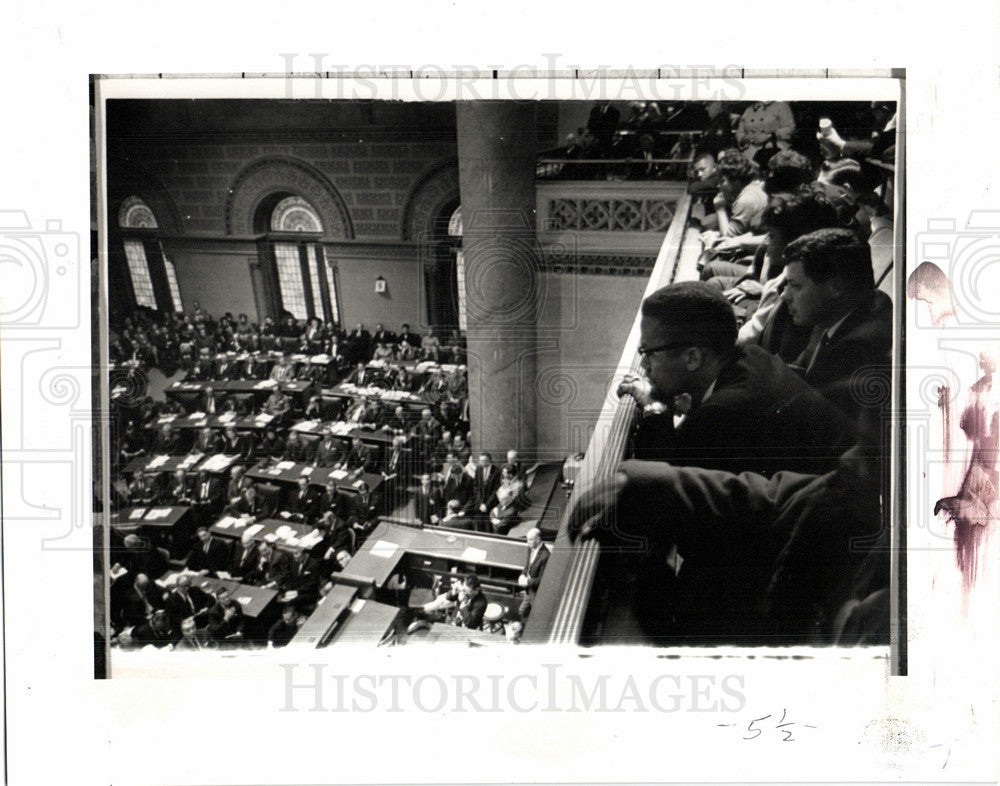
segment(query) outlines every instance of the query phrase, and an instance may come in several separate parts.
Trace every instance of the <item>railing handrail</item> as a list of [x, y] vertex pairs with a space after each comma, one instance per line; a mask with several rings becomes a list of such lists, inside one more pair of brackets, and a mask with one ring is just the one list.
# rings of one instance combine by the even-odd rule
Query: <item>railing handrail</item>
[[[619, 399], [609, 395], [598, 418], [546, 568], [524, 631], [526, 642], [568, 645], [576, 644], [579, 640], [598, 562], [599, 550], [595, 541], [573, 544], [568, 535], [568, 515], [585, 489], [595, 482], [607, 478], [614, 472], [622, 458], [637, 407], [630, 397]], [[685, 193], [678, 201], [673, 220], [665, 236], [644, 294], [644, 298], [674, 279], [692, 206], [691, 196]], [[638, 373], [640, 360], [638, 355], [640, 315], [637, 314], [623, 349], [612, 383], [613, 388], [624, 375]]]

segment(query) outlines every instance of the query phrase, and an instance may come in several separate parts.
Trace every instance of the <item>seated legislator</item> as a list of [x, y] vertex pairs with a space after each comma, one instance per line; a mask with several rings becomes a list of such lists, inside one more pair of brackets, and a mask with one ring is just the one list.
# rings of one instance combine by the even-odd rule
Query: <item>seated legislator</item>
[[249, 583], [268, 588], [274, 588], [285, 592], [291, 574], [292, 564], [292, 558], [288, 553], [275, 547], [271, 542], [260, 543], [257, 564], [248, 576], [243, 578]]
[[478, 577], [474, 574], [468, 574], [464, 577], [454, 618], [454, 624], [458, 626], [473, 629], [481, 629], [485, 612], [488, 604], [488, 600], [482, 591]]
[[346, 381], [360, 388], [372, 386], [384, 386], [384, 376], [380, 370], [376, 369], [368, 369], [364, 362], [359, 362]]
[[196, 401], [194, 407], [195, 411], [202, 412], [210, 416], [223, 412], [222, 406], [223, 394], [216, 394], [212, 387], [207, 387], [202, 394]]
[[145, 453], [145, 439], [134, 421], [129, 421], [124, 432], [120, 438], [120, 442], [119, 453], [122, 465], [126, 464], [134, 458]]
[[178, 631], [183, 620], [190, 618], [198, 618], [204, 615], [215, 599], [199, 588], [191, 586], [191, 578], [185, 574], [181, 574], [177, 579], [176, 585], [167, 595], [165, 603], [165, 609], [170, 619], [172, 628]]
[[813, 386], [851, 418], [857, 419], [864, 396], [860, 394], [874, 385], [889, 390], [892, 341], [892, 303], [888, 296], [875, 288], [869, 244], [846, 229], [824, 229], [802, 236], [788, 245], [784, 250], [786, 286], [783, 296], [794, 324], [812, 329], [809, 343], [792, 365], [801, 372], [806, 382]]
[[295, 369], [294, 364], [287, 355], [282, 355], [281, 359], [273, 368], [269, 376], [270, 379], [279, 382], [289, 382], [294, 380], [295, 374]]
[[225, 490], [221, 485], [220, 481], [212, 476], [205, 470], [198, 472], [198, 476], [192, 488], [192, 504], [208, 509], [214, 508], [217, 504], [221, 503]]
[[181, 637], [174, 645], [173, 649], [179, 651], [201, 651], [210, 649], [215, 645], [205, 629], [198, 629], [196, 621], [192, 618], [183, 620], [181, 624]]
[[186, 474], [183, 469], [178, 469], [174, 473], [164, 495], [164, 500], [169, 502], [174, 505], [185, 505], [190, 504], [193, 500], [191, 493], [191, 488]]
[[[136, 575], [128, 592], [121, 596], [120, 603], [116, 602], [111, 617], [112, 623], [118, 631], [145, 623], [156, 610], [163, 608], [163, 593], [144, 573]], [[112, 593], [112, 600], [116, 600], [116, 594]]]
[[288, 437], [284, 453], [282, 455], [282, 460], [300, 463], [312, 463], [315, 455], [315, 447], [312, 442], [308, 441], [295, 431], [290, 431]]
[[463, 509], [459, 501], [455, 499], [450, 499], [445, 504], [445, 514], [439, 522], [441, 526], [469, 530], [473, 529], [473, 522], [467, 518]]
[[282, 510], [295, 519], [310, 523], [318, 516], [319, 502], [318, 494], [312, 489], [307, 477], [300, 477], [296, 487], [288, 496]]
[[403, 405], [397, 405], [392, 414], [383, 425], [381, 429], [397, 434], [407, 434], [411, 426], [409, 418], [406, 415]]
[[200, 429], [199, 436], [192, 447], [190, 453], [195, 454], [213, 455], [219, 452], [221, 446], [218, 438], [213, 429], [207, 427]]
[[236, 456], [238, 461], [245, 462], [249, 460], [253, 451], [253, 440], [248, 434], [239, 434], [233, 426], [227, 426], [224, 431], [220, 446], [220, 452], [230, 456]]
[[298, 631], [300, 623], [299, 614], [294, 604], [288, 603], [282, 609], [282, 617], [272, 625], [268, 632], [267, 641], [269, 647], [280, 648], [289, 644]]
[[327, 429], [322, 440], [317, 446], [313, 460], [314, 466], [327, 467], [335, 466], [344, 456], [345, 451], [343, 442], [334, 436], [332, 429]]
[[360, 425], [366, 425], [373, 428], [377, 427], [381, 416], [381, 409], [377, 400], [373, 397], [368, 396], [356, 398], [348, 408], [344, 415], [344, 420], [350, 423], [354, 423]]
[[186, 569], [203, 575], [214, 574], [219, 571], [224, 571], [229, 567], [230, 553], [229, 548], [223, 543], [213, 538], [207, 527], [202, 526], [197, 529], [197, 541], [186, 560]]
[[275, 389], [268, 398], [262, 408], [262, 413], [270, 415], [274, 418], [279, 421], [284, 418], [291, 408], [291, 403], [288, 397], [279, 389]]
[[285, 441], [274, 426], [270, 426], [265, 431], [257, 450], [259, 455], [272, 458], [283, 454], [285, 450]]
[[816, 473], [832, 469], [838, 458], [854, 441], [853, 425], [781, 360], [754, 346], [737, 347], [735, 318], [726, 298], [707, 282], [681, 282], [665, 286], [642, 301], [639, 345], [645, 377], [626, 377], [618, 391], [634, 395], [647, 412], [639, 422], [634, 441], [634, 457], [733, 472], [750, 471], [769, 476], [782, 469]]
[[235, 580], [242, 580], [253, 573], [259, 563], [259, 551], [256, 543], [251, 536], [247, 535], [245, 531], [239, 542], [234, 547], [226, 570]]
[[[766, 645], [888, 643], [889, 530], [881, 514], [876, 428], [867, 428], [863, 440], [843, 454], [835, 470], [818, 476], [782, 471], [769, 478], [750, 472], [738, 474], [656, 462], [624, 461], [615, 475], [585, 490], [569, 515], [570, 533], [599, 539], [620, 554], [635, 553], [637, 584], [631, 605], [648, 636], [664, 643]], [[686, 557], [675, 576], [663, 556], [673, 544]]]
[[255, 520], [259, 520], [270, 517], [274, 514], [273, 504], [257, 491], [256, 487], [252, 485], [246, 488], [239, 500], [229, 505], [225, 511], [227, 515], [236, 516], [248, 516]]
[[209, 639], [215, 646], [225, 646], [239, 643], [243, 638], [246, 620], [241, 604], [230, 596], [228, 591], [221, 587], [216, 595], [216, 602], [209, 610], [207, 616], [208, 622], [205, 629]]
[[131, 505], [148, 505], [155, 504], [161, 497], [161, 491], [156, 480], [156, 473], [137, 472], [128, 487], [128, 500]]
[[358, 470], [371, 473], [378, 470], [378, 458], [375, 448], [367, 446], [360, 438], [356, 437], [352, 440], [351, 447], [342, 460], [337, 464], [337, 468], [349, 471]]
[[167, 612], [163, 610], [158, 610], [153, 612], [149, 620], [133, 628], [127, 638], [128, 642], [137, 647], [151, 645], [159, 649], [171, 646], [174, 642], [176, 637]]

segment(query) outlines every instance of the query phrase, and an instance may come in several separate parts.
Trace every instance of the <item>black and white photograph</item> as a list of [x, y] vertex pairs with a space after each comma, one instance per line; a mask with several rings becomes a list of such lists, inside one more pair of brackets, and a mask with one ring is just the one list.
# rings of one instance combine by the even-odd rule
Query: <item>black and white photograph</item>
[[463, 5], [219, 8], [180, 2], [144, 17], [132, 6], [74, 10], [56, 2], [18, 8], [4, 32], [10, 107], [0, 128], [8, 154], [0, 222], [0, 339], [5, 779], [12, 783], [281, 783], [996, 782], [1000, 589], [996, 370], [1000, 359], [1000, 211], [993, 184], [1000, 156], [988, 133], [1000, 120], [999, 12], [978, 1], [933, 17], [874, 3], [795, 12], [800, 30], [777, 9]]
[[890, 604], [892, 396], [900, 247], [897, 236], [900, 104], [890, 100], [443, 101], [109, 98], [102, 102], [106, 172], [108, 398], [109, 497], [94, 485], [105, 537], [109, 675], [120, 653], [151, 649], [220, 650], [335, 646], [340, 640], [377, 646], [556, 644], [676, 647], [888, 646], [894, 615]]

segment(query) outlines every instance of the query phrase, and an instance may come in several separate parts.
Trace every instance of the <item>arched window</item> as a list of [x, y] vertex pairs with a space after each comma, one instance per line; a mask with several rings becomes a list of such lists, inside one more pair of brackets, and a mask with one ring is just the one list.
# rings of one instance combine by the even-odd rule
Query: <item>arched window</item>
[[181, 312], [183, 308], [174, 264], [165, 257], [158, 235], [159, 226], [151, 209], [141, 198], [134, 196], [123, 201], [118, 214], [118, 223], [122, 233], [124, 250], [136, 305], [158, 310]]
[[274, 264], [282, 308], [298, 319], [305, 320], [313, 317], [339, 323], [340, 317], [334, 266], [328, 262], [320, 239], [324, 229], [318, 212], [304, 199], [298, 196], [279, 197], [270, 210], [268, 218], [268, 235], [274, 258]]
[[[456, 249], [456, 264], [455, 269], [459, 327], [463, 331], [467, 331], [465, 276], [465, 267], [464, 254], [460, 244]], [[448, 236], [462, 238], [462, 226], [461, 207], [459, 204], [449, 220], [448, 231]]]

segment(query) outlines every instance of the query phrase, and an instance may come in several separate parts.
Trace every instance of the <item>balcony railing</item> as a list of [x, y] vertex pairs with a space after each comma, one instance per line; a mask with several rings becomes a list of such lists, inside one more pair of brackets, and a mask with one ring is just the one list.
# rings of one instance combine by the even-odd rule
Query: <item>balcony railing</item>
[[[565, 517], [561, 524], [524, 633], [525, 641], [536, 643], [575, 645], [584, 641], [602, 640], [606, 643], [626, 643], [639, 640], [638, 633], [627, 617], [627, 610], [618, 608], [610, 611], [602, 605], [605, 600], [591, 597], [601, 553], [596, 542], [571, 543]], [[631, 396], [619, 400], [610, 396], [599, 417], [567, 507], [569, 512], [587, 486], [611, 476], [624, 456], [627, 441], [636, 413], [636, 406]], [[698, 252], [697, 232], [688, 228], [692, 199], [684, 193], [675, 202], [671, 220], [646, 289], [645, 296], [672, 281], [690, 277]], [[623, 349], [612, 385], [626, 375], [639, 373], [639, 317], [638, 313]]]

